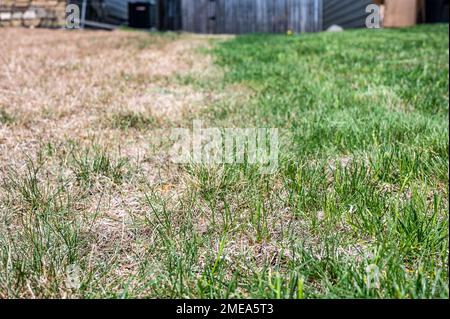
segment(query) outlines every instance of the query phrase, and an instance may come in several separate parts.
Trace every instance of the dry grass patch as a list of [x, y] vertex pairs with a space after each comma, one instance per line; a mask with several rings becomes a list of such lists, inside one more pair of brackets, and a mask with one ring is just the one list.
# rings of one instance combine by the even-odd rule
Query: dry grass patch
[[[1, 232], [0, 297], [71, 297], [113, 295], [123, 290], [123, 283], [129, 282], [134, 295], [145, 296], [148, 290], [142, 287], [142, 279], [135, 279], [141, 268], [150, 263], [161, 266], [157, 257], [147, 251], [155, 231], [146, 221], [150, 221], [148, 195], [172, 197], [182, 190], [180, 183], [182, 171], [168, 160], [166, 141], [170, 128], [180, 125], [184, 120], [216, 101], [221, 92], [212, 87], [201, 87], [192, 81], [179, 81], [190, 78], [197, 81], [221, 76], [204, 50], [224, 38], [183, 34], [155, 34], [119, 31], [115, 32], [29, 30], [0, 28], [0, 79], [0, 120], [0, 225]], [[74, 290], [67, 281], [68, 269], [81, 268], [80, 286]]]

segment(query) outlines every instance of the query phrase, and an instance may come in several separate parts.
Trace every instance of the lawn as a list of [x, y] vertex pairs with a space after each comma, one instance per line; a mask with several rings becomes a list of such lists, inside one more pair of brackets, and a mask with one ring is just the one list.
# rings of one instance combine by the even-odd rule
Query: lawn
[[[117, 33], [0, 30], [14, 43], [2, 49], [0, 73], [0, 297], [149, 298], [449, 298], [448, 284], [449, 78], [449, 25], [435, 25], [395, 30], [366, 30], [300, 35], [248, 35], [234, 38], [169, 34], [150, 34], [121, 31]], [[272, 174], [263, 174], [257, 164], [179, 165], [169, 162], [167, 134], [173, 127], [191, 127], [193, 119], [201, 119], [206, 127], [278, 128], [280, 133], [278, 169]]]

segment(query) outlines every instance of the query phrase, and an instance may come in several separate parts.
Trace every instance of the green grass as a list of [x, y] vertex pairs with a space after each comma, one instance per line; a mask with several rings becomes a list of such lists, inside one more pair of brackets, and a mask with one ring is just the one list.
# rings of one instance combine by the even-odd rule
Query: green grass
[[150, 116], [145, 116], [141, 114], [130, 112], [122, 112], [124, 113], [113, 114], [111, 121], [111, 127], [124, 130], [133, 129], [143, 130], [153, 126], [157, 123], [156, 119]]
[[[243, 108], [229, 108], [218, 105], [209, 117], [212, 125], [242, 125], [281, 128], [287, 137], [281, 148], [280, 169], [276, 176], [259, 176], [245, 167], [228, 167], [226, 171], [205, 174], [201, 169], [191, 173], [200, 180], [199, 196], [212, 205], [230, 207], [237, 203], [255, 211], [256, 217], [245, 223], [237, 222], [235, 227], [240, 227], [257, 242], [273, 242], [280, 248], [285, 242], [295, 256], [286, 263], [278, 259], [273, 265], [265, 263], [257, 278], [240, 273], [236, 285], [244, 286], [252, 297], [295, 297], [297, 279], [301, 278], [302, 297], [311, 298], [448, 298], [448, 25], [439, 25], [400, 30], [369, 31], [365, 30], [351, 31], [340, 34], [301, 35], [293, 37], [258, 35], [245, 36], [224, 43], [215, 49], [219, 64], [227, 68], [226, 81], [248, 86], [257, 92], [255, 99]], [[366, 284], [367, 267], [374, 265], [380, 270], [377, 288], [368, 288]], [[279, 287], [273, 292], [268, 270], [276, 272]], [[231, 238], [236, 235], [228, 230], [223, 231]], [[304, 229], [288, 228], [299, 223]], [[211, 179], [221, 181], [211, 188]], [[247, 263], [249, 268], [257, 269], [257, 264]], [[285, 222], [286, 228], [276, 225]], [[236, 214], [243, 209], [237, 206]]]
[[71, 167], [75, 175], [77, 181], [89, 187], [92, 182], [93, 181], [100, 176], [108, 178], [119, 185], [126, 176], [126, 170], [128, 163], [129, 165], [128, 159], [124, 158], [116, 159], [112, 159], [107, 152], [99, 147], [94, 145], [93, 147], [90, 147], [80, 151], [71, 152]]
[[[196, 116], [214, 127], [276, 127], [281, 133], [279, 168], [275, 174], [263, 175], [257, 165], [186, 165], [178, 172], [182, 182], [148, 179], [148, 168], [133, 166], [134, 160], [92, 143], [59, 145], [49, 143], [35, 156], [29, 156], [25, 166], [9, 168], [0, 186], [0, 297], [161, 298], [448, 298], [448, 229], [448, 133], [448, 24], [393, 30], [361, 30], [292, 36], [278, 35], [247, 35], [216, 44], [210, 52], [226, 73], [217, 90], [222, 91], [229, 87], [242, 87], [253, 93], [250, 100], [220, 99]], [[154, 124], [152, 119], [126, 113], [116, 116], [110, 124], [122, 134], [143, 133]], [[76, 287], [67, 284], [69, 269], [79, 269]], [[168, 195], [164, 187], [173, 182], [184, 187]], [[200, 79], [194, 83], [186, 78], [191, 85], [210, 88], [211, 84]]]
[[9, 113], [2, 109], [0, 109], [0, 124], [9, 124], [14, 122], [14, 117], [9, 114]]

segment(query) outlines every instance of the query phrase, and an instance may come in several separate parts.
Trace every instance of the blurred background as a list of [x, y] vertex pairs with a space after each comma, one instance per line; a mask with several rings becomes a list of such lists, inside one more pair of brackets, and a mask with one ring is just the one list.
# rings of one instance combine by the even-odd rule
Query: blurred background
[[142, 0], [138, 1], [116, 0], [0, 0], [0, 26], [49, 27], [56, 28], [65, 26], [67, 4], [77, 4], [80, 9], [81, 26], [88, 28], [112, 29], [125, 26], [153, 30], [166, 30], [218, 34], [305, 32], [316, 32], [328, 29], [333, 26], [340, 28], [361, 28], [366, 26], [366, 19], [369, 14], [366, 9], [369, 4], [379, 4], [381, 19], [381, 25], [385, 27], [404, 27], [422, 23], [449, 22], [449, 0], [299, 0]]

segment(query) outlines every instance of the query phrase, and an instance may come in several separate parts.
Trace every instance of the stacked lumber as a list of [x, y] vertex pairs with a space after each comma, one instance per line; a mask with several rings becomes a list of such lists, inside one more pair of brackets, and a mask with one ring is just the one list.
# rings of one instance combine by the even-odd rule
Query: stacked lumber
[[64, 25], [65, 21], [65, 14], [66, 0], [0, 0], [0, 27], [4, 26], [47, 27], [60, 27]]

